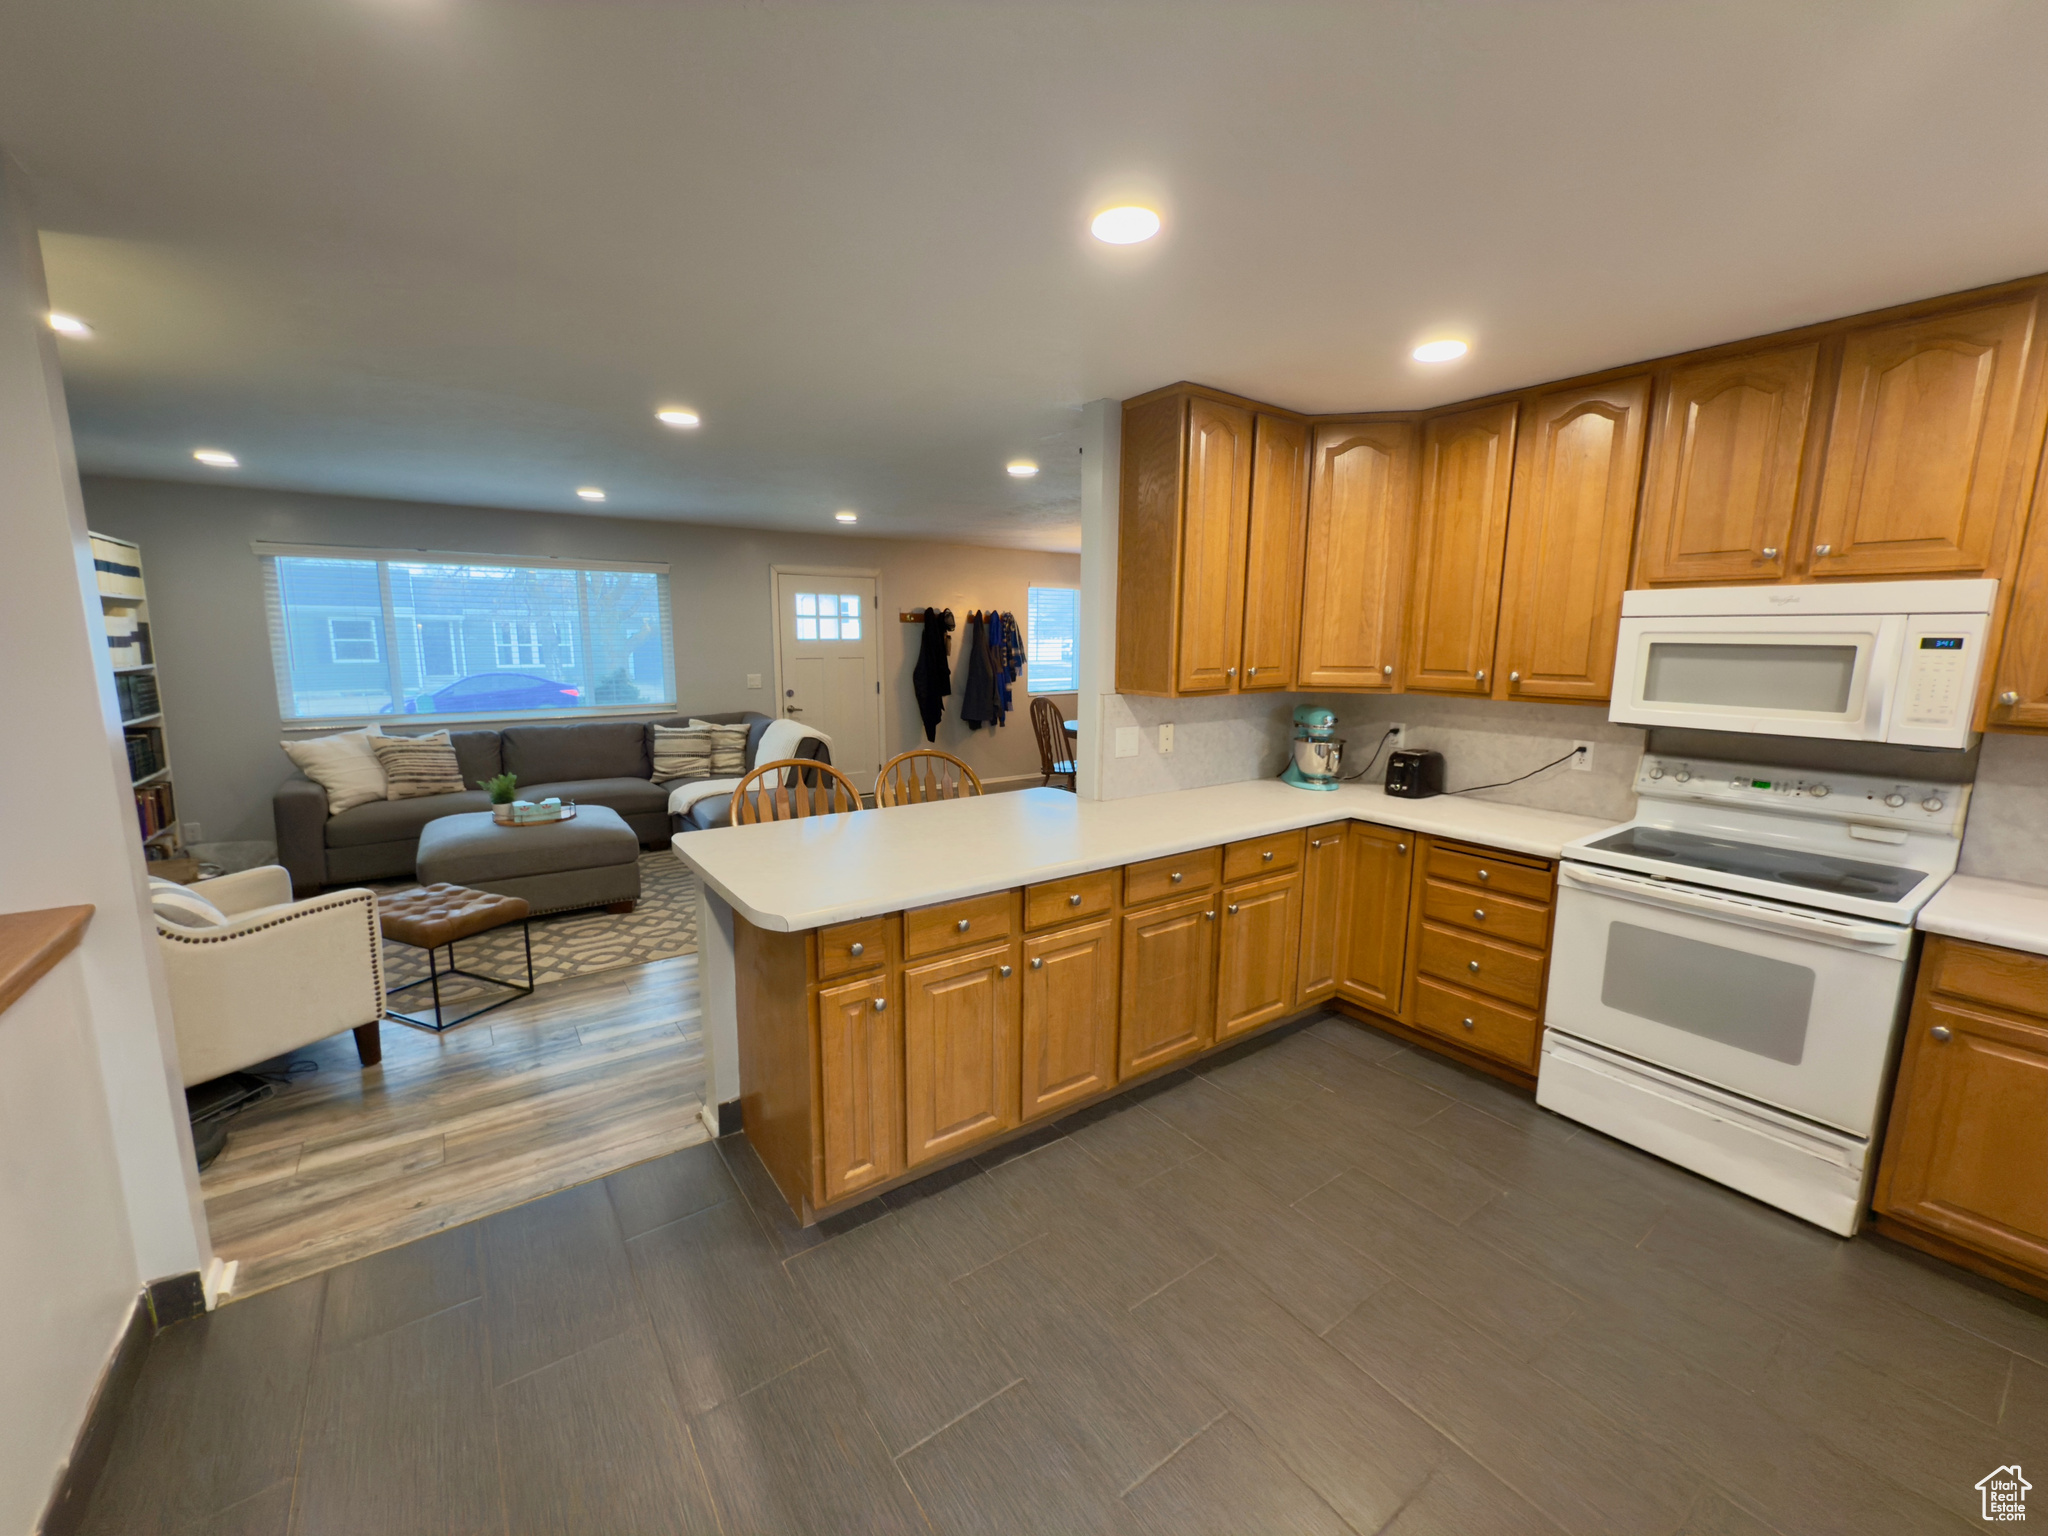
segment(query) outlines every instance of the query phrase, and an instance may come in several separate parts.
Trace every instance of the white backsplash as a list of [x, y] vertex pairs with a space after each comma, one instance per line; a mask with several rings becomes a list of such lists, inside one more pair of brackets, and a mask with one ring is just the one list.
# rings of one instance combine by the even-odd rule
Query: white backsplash
[[1983, 739], [1959, 866], [1963, 874], [2048, 886], [2048, 739], [2014, 734], [1987, 734]]

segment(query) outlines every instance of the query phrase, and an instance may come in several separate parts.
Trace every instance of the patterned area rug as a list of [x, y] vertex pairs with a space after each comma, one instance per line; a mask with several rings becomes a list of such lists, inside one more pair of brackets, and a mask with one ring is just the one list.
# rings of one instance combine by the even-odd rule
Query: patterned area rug
[[[640, 853], [641, 898], [632, 914], [615, 915], [596, 909], [537, 917], [531, 923], [534, 976], [536, 987], [586, 974], [640, 965], [697, 951], [697, 886], [693, 873], [667, 849]], [[456, 943], [456, 963], [467, 970], [522, 981], [526, 972], [521, 926], [513, 924]], [[426, 952], [387, 940], [383, 946], [387, 989], [428, 976]], [[459, 977], [442, 984], [443, 1003], [493, 991]], [[431, 1011], [431, 989], [422, 987], [397, 999], [393, 1005], [411, 1012]], [[374, 883], [370, 888], [383, 895], [414, 888], [416, 881]], [[437, 962], [447, 964], [444, 949]]]

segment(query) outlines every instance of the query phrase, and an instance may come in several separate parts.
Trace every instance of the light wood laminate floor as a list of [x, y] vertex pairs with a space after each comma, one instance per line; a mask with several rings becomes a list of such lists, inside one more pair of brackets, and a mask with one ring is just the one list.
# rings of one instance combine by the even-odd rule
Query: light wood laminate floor
[[702, 1141], [704, 1069], [695, 955], [562, 981], [438, 1037], [386, 1021], [382, 1066], [362, 1069], [348, 1034], [291, 1054], [320, 1066], [234, 1121], [228, 1147], [201, 1179], [214, 1251], [240, 1263], [234, 1296], [250, 1295]]
[[86, 1523], [87, 1535], [348, 1536], [424, 1533], [818, 1533], [1418, 1536], [1931, 1536], [1979, 1529], [1975, 1481], [2048, 1445], [2048, 1308], [1876, 1239], [1844, 1241], [1539, 1109], [1525, 1095], [1344, 1021], [1324, 1018], [1160, 1079], [807, 1230], [796, 1226], [743, 1135], [690, 1148], [180, 1323], [153, 1341]]

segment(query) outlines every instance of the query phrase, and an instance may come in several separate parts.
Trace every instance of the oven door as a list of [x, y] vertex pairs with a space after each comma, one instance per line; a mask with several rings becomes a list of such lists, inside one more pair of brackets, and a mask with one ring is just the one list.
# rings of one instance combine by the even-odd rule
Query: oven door
[[1895, 1049], [1912, 937], [1910, 928], [1848, 918], [1567, 861], [1561, 866], [1545, 1025], [1859, 1137], [1874, 1134], [1882, 1088]]
[[1624, 617], [1620, 625], [1611, 720], [1638, 725], [1872, 741], [1885, 740], [1900, 649], [1907, 622], [1904, 616], [1785, 615], [1681, 618]]

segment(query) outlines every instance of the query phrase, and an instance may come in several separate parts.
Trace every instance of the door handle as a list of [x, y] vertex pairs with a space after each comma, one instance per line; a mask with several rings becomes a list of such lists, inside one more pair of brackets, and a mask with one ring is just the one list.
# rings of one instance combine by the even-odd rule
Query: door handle
[[1034, 957], [1030, 962], [1030, 967], [1035, 970], [1043, 969], [1043, 957]]
[[1486, 673], [1484, 669], [1480, 669], [1474, 674], [1477, 682], [1484, 683], [1486, 679]]
[[1937, 1042], [1946, 1042], [1952, 1039], [1952, 1031], [1945, 1025], [1936, 1025], [1931, 1028], [1930, 1033]]
[[1777, 560], [1779, 553], [1779, 549], [1775, 546], [1765, 546], [1760, 551], [1762, 558], [1766, 560]]
[[1643, 877], [1589, 868], [1572, 862], [1561, 863], [1557, 871], [1563, 883], [1605, 892], [1643, 905], [1694, 911], [1771, 932], [1815, 937], [1853, 945], [1890, 946], [1898, 942], [1904, 930], [1786, 911], [1749, 898], [1716, 896], [1702, 891], [1679, 890], [1655, 883]]
[[801, 706], [787, 705], [785, 709], [786, 714], [794, 715], [802, 712]]
[[2008, 690], [2000, 693], [1998, 699], [1999, 704], [2007, 708], [2016, 707], [2021, 701], [2021, 695], [2016, 691]]
[[1396, 849], [1398, 854], [1405, 855], [1408, 850], [1408, 845], [1404, 842], [1397, 842]]
[[1239, 909], [1238, 903], [1230, 903], [1227, 907], [1227, 913], [1231, 915], [1236, 915]]
[[1012, 973], [1012, 967], [1006, 964], [999, 967], [999, 979], [1007, 979], [1011, 977]]
[[877, 1012], [884, 1011], [886, 1007], [886, 997], [878, 997], [873, 1000], [873, 1010]]
[[1381, 669], [1383, 676], [1390, 677], [1394, 674], [1394, 667], [1390, 664], [1384, 664]]
[[1830, 556], [1832, 552], [1832, 545], [1823, 543], [1815, 546], [1814, 553], [1816, 557], [1825, 558]]
[[1205, 920], [1213, 920], [1216, 914], [1213, 908], [1204, 912]]

